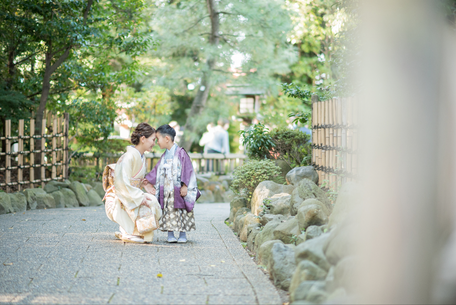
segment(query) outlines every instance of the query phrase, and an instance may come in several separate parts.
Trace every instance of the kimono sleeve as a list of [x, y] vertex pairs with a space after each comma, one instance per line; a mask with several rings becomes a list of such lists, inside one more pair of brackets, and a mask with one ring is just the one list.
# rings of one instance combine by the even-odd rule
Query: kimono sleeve
[[131, 210], [141, 205], [144, 199], [144, 192], [137, 187], [131, 185], [131, 179], [133, 175], [133, 170], [139, 166], [135, 162], [142, 162], [133, 156], [135, 155], [126, 153], [121, 161], [116, 165], [114, 182], [116, 195], [125, 207]]
[[190, 158], [186, 151], [183, 148], [180, 153], [181, 171], [182, 169], [181, 176], [181, 182], [185, 184], [187, 186], [189, 186], [192, 178], [193, 175], [194, 177], [194, 171], [192, 163]]

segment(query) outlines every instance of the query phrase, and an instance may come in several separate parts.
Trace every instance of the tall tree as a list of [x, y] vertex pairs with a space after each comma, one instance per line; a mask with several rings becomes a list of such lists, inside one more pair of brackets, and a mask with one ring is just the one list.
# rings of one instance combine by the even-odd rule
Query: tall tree
[[[183, 0], [174, 2], [156, 1], [158, 7], [151, 23], [156, 38], [161, 41], [161, 47], [153, 54], [157, 60], [153, 74], [159, 83], [171, 89], [183, 91], [194, 88], [192, 104], [185, 125], [184, 137], [180, 144], [187, 149], [197, 139], [200, 128], [204, 128], [198, 120], [208, 105], [211, 96], [223, 93], [225, 83], [249, 84], [271, 91], [277, 91], [278, 81], [274, 78], [273, 73], [285, 73], [289, 71], [288, 66], [297, 58], [291, 47], [286, 41], [286, 32], [290, 31], [291, 21], [282, 1], [272, 0], [233, 1], [209, 0], [205, 2], [194, 0]], [[238, 65], [234, 64], [238, 58]]]

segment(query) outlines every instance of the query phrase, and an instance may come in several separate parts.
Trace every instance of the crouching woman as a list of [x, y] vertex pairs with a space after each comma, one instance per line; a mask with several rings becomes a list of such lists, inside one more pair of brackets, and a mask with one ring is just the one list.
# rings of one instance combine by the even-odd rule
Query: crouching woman
[[146, 166], [144, 153], [151, 150], [155, 143], [155, 130], [148, 123], [140, 123], [131, 136], [131, 140], [132, 146], [127, 147], [127, 151], [120, 157], [117, 163], [106, 166], [103, 175], [103, 183], [106, 193], [104, 200], [106, 200], [105, 207], [108, 218], [120, 225], [120, 232], [116, 232], [115, 236], [125, 242], [138, 243], [151, 242], [153, 238], [154, 232], [159, 226], [159, 220], [161, 216], [161, 209], [155, 196], [142, 190], [144, 177], [146, 172]]

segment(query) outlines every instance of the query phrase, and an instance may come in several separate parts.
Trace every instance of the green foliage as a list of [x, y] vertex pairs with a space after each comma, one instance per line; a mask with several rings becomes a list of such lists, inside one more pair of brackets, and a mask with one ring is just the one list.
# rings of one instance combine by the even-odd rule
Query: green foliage
[[311, 144], [309, 141], [309, 135], [306, 134], [297, 129], [293, 130], [285, 128], [279, 128], [271, 131], [269, 134], [274, 144], [270, 158], [274, 158], [285, 161], [292, 168], [302, 166], [310, 165], [311, 159]]
[[290, 238], [290, 243], [296, 245], [297, 239], [298, 236], [296, 235], [292, 235]]
[[3, 124], [3, 119], [11, 119], [13, 124], [17, 123], [18, 119], [25, 119], [29, 118], [31, 113], [33, 109], [33, 103], [29, 100], [22, 94], [19, 92], [5, 89], [5, 86], [0, 84], [0, 124]]
[[284, 183], [284, 179], [281, 175], [280, 167], [276, 166], [273, 161], [269, 160], [250, 160], [241, 166], [235, 169], [233, 173], [233, 179], [232, 183], [231, 188], [236, 194], [242, 194], [246, 196], [250, 200], [252, 196], [253, 192], [260, 182], [268, 180], [271, 180], [277, 183]]
[[248, 129], [240, 132], [242, 138], [242, 142], [245, 148], [248, 157], [254, 159], [265, 159], [270, 155], [270, 151], [274, 148], [275, 144], [269, 134], [269, 129], [265, 127], [261, 122], [252, 126]]
[[[36, 110], [41, 99], [48, 110], [56, 114], [70, 112], [71, 135], [77, 140], [76, 149], [100, 151], [110, 150], [107, 139], [112, 130], [113, 123], [118, 107], [113, 99], [120, 86], [132, 85], [136, 82], [141, 67], [137, 58], [156, 45], [146, 24], [146, 19], [151, 13], [145, 0], [114, 0], [84, 1], [80, 0], [60, 1], [13, 0], [0, 2], [0, 61], [5, 64], [0, 66], [0, 83], [5, 83], [0, 92], [1, 114], [13, 119], [31, 117], [31, 111]], [[46, 84], [50, 85], [49, 90], [45, 90]]]
[[153, 126], [157, 127], [171, 121], [171, 115], [176, 108], [176, 103], [172, 101], [169, 95], [169, 90], [164, 87], [158, 86], [152, 86], [148, 88], [142, 88], [138, 91], [129, 87], [126, 88], [117, 95], [117, 99], [126, 105], [126, 113], [132, 121], [134, 123], [146, 122]]
[[70, 175], [69, 179], [72, 181], [78, 181], [84, 183], [88, 183], [94, 181], [95, 181], [97, 175], [95, 167], [88, 166], [84, 167], [70, 167]]

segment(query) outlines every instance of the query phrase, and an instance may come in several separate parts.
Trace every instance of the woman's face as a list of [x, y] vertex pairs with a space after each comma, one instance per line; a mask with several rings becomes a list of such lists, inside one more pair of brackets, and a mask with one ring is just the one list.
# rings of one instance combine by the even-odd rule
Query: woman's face
[[156, 134], [155, 132], [154, 134], [153, 134], [147, 138], [145, 136], [141, 138], [141, 144], [145, 151], [151, 151], [155, 144]]

